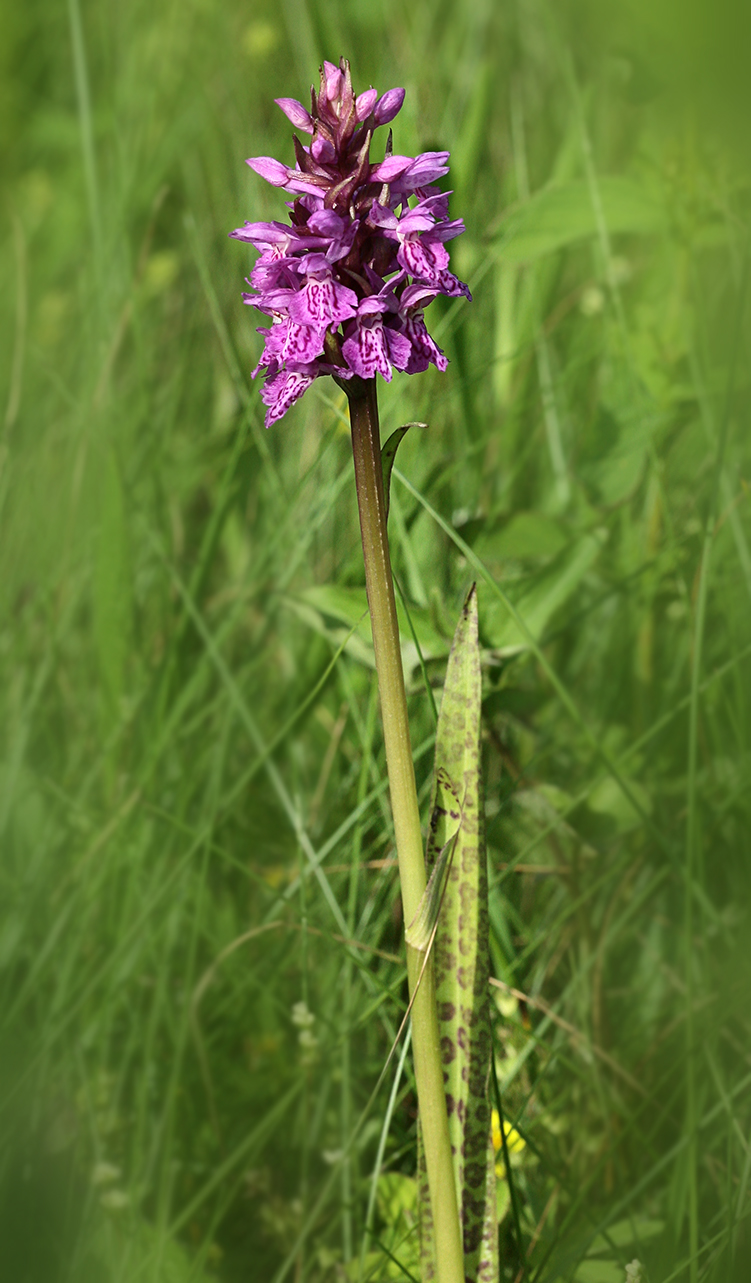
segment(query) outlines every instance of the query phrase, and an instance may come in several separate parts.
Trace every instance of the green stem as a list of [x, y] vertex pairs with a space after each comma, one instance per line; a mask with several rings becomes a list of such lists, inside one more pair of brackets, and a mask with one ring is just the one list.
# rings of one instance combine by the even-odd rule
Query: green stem
[[[355, 473], [368, 598], [379, 687], [385, 747], [405, 925], [413, 920], [426, 885], [426, 876], [398, 628], [388, 542], [375, 379], [348, 386]], [[426, 968], [412, 1008], [412, 1044], [422, 1137], [430, 1195], [439, 1283], [464, 1283], [464, 1262], [441, 1060], [432, 960]], [[412, 996], [422, 966], [423, 955], [407, 945], [408, 987]]]

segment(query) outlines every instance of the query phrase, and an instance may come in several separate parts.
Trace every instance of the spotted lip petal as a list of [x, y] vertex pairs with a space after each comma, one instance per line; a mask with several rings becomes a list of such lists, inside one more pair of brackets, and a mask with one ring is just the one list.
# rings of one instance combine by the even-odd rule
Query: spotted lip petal
[[313, 363], [323, 353], [324, 343], [325, 327], [312, 327], [300, 325], [290, 320], [277, 321], [268, 329], [259, 329], [266, 339], [263, 353], [256, 368], [252, 373], [251, 377], [255, 378], [259, 371], [273, 363], [280, 365], [285, 362], [296, 365]]
[[289, 303], [289, 314], [292, 319], [306, 325], [329, 327], [337, 327], [355, 314], [357, 306], [357, 296], [354, 291], [336, 282], [331, 278], [313, 276], [298, 293], [294, 294]]
[[448, 253], [441, 243], [432, 244], [415, 236], [404, 239], [397, 253], [397, 258], [401, 266], [411, 274], [416, 281], [440, 288], [440, 274], [448, 268], [449, 258]]
[[419, 312], [402, 320], [402, 333], [409, 342], [411, 350], [409, 362], [405, 368], [405, 372], [409, 374], [423, 372], [428, 369], [429, 364], [434, 363], [441, 373], [446, 370], [448, 362], [445, 356], [439, 348], [427, 330], [422, 313]]
[[392, 380], [394, 370], [417, 374], [431, 364], [444, 371], [448, 361], [427, 331], [423, 309], [438, 295], [471, 297], [467, 286], [451, 273], [446, 243], [464, 231], [462, 219], [449, 219], [448, 195], [434, 184], [448, 172], [448, 151], [425, 152], [413, 158], [393, 153], [390, 130], [383, 160], [370, 160], [374, 130], [394, 119], [404, 102], [404, 88], [394, 88], [379, 97], [373, 87], [355, 95], [348, 62], [322, 64], [319, 88], [311, 90], [310, 111], [294, 98], [275, 100], [293, 126], [309, 139], [304, 143], [295, 135], [295, 163], [292, 168], [271, 157], [254, 157], [247, 162], [265, 181], [289, 193], [290, 222], [249, 222], [229, 234], [259, 251], [243, 301], [271, 317], [271, 324], [259, 329], [265, 347], [253, 375], [264, 374], [262, 390], [267, 426], [281, 418], [318, 376], [332, 373], [343, 385], [351, 378]]
[[280, 324], [284, 331], [281, 342], [280, 355], [282, 360], [294, 363], [309, 363], [314, 361], [323, 354], [326, 325], [310, 325], [300, 324], [290, 319]]
[[359, 320], [354, 332], [342, 345], [342, 353], [350, 368], [362, 379], [372, 379], [378, 371], [388, 383], [392, 377], [392, 371], [387, 350], [383, 327], [380, 317], [373, 316]]
[[317, 375], [317, 371], [312, 366], [309, 371], [288, 368], [275, 374], [264, 383], [261, 392], [263, 402], [268, 407], [264, 423], [267, 428], [284, 416], [288, 410], [309, 388]]

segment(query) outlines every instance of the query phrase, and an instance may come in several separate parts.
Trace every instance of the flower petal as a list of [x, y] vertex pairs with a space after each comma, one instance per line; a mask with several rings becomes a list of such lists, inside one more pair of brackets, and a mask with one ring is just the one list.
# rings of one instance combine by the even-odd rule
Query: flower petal
[[297, 288], [295, 277], [298, 262], [296, 258], [287, 256], [282, 246], [273, 246], [261, 254], [251, 270], [250, 280], [253, 287], [265, 293], [282, 289]]
[[382, 315], [387, 309], [387, 304], [385, 300], [378, 295], [372, 295], [362, 300], [358, 306], [358, 316], [375, 315]]
[[256, 331], [265, 337], [264, 348], [257, 365], [251, 373], [251, 378], [255, 379], [259, 372], [273, 365], [278, 370], [280, 359], [284, 325], [276, 323], [268, 328], [260, 328]]
[[357, 230], [357, 224], [350, 224], [342, 236], [337, 239], [333, 240], [327, 251], [326, 256], [328, 261], [333, 263], [348, 255], [354, 243]]
[[324, 60], [324, 71], [326, 92], [326, 96], [329, 102], [331, 102], [338, 98], [341, 93], [343, 81], [342, 73], [339, 67], [332, 63]]
[[401, 108], [405, 97], [405, 88], [393, 88], [385, 93], [377, 102], [374, 110], [376, 125], [378, 126], [388, 123], [397, 115]]
[[438, 292], [437, 288], [416, 283], [406, 287], [401, 296], [400, 305], [402, 311], [424, 307], [436, 297]]
[[390, 361], [395, 368], [401, 371], [407, 369], [412, 352], [412, 346], [407, 336], [388, 325], [384, 325], [384, 334], [386, 347]]
[[268, 408], [265, 418], [265, 424], [267, 428], [283, 417], [289, 409], [304, 393], [311, 385], [316, 375], [294, 370], [283, 370], [265, 381], [261, 391], [262, 400]]
[[444, 242], [457, 236], [464, 233], [465, 229], [464, 220], [460, 218], [453, 220], [445, 219], [435, 224], [434, 228], [431, 232], [431, 238]]
[[417, 233], [428, 231], [432, 232], [435, 225], [435, 218], [418, 207], [413, 210], [408, 208], [399, 219], [398, 230], [400, 237], [404, 237]]
[[341, 235], [350, 221], [331, 210], [321, 209], [310, 216], [307, 223], [307, 228], [319, 235], [331, 237]]
[[374, 378], [376, 371], [380, 373], [387, 382], [391, 381], [393, 372], [389, 360], [383, 326], [379, 319], [363, 323], [358, 322], [352, 334], [342, 344], [342, 354], [350, 368], [363, 379]]
[[292, 363], [310, 363], [322, 354], [324, 350], [325, 326], [314, 326], [302, 325], [290, 319], [285, 325], [285, 331], [280, 352], [281, 358]]
[[390, 183], [406, 173], [415, 162], [409, 157], [398, 155], [387, 156], [383, 161], [371, 168], [370, 175], [370, 180], [379, 182]]
[[289, 302], [297, 292], [296, 288], [283, 287], [264, 290], [260, 296], [257, 306], [262, 310], [270, 314], [283, 315], [288, 312]]
[[438, 282], [439, 291], [446, 296], [451, 297], [457, 297], [461, 296], [465, 297], [468, 301], [472, 301], [472, 296], [467, 285], [447, 270], [439, 273]]
[[336, 152], [332, 143], [320, 133], [313, 141], [311, 145], [311, 154], [316, 162], [323, 164], [331, 164], [336, 158]]
[[328, 185], [328, 179], [322, 176], [304, 174], [298, 171], [290, 170], [285, 185], [286, 189], [291, 192], [319, 197], [324, 193]]
[[229, 233], [229, 237], [252, 243], [255, 247], [274, 244], [287, 244], [295, 230], [277, 222], [256, 222], [252, 223], [246, 221], [243, 227]]
[[407, 269], [413, 277], [430, 284], [435, 284], [440, 289], [439, 281], [441, 273], [448, 267], [449, 259], [448, 251], [440, 243], [432, 244], [416, 237], [403, 240], [397, 253], [397, 259], [401, 266]]
[[290, 98], [279, 98], [274, 101], [280, 108], [295, 127], [309, 134], [313, 132], [313, 121], [310, 114], [297, 100]]
[[289, 304], [289, 314], [292, 319], [304, 325], [321, 326], [325, 328], [338, 326], [341, 322], [355, 315], [358, 300], [354, 291], [328, 278], [322, 280], [312, 277], [301, 290], [292, 297]]
[[408, 375], [426, 370], [431, 361], [442, 373], [447, 367], [448, 361], [427, 330], [422, 314], [419, 313], [402, 321], [402, 332], [410, 342], [412, 349], [410, 360], [405, 368]]
[[413, 191], [418, 188], [426, 186], [448, 173], [448, 164], [449, 152], [426, 152], [411, 161], [408, 169], [399, 179], [396, 185], [398, 191]]
[[376, 226], [385, 229], [388, 234], [396, 235], [398, 226], [398, 221], [396, 215], [389, 209], [378, 202], [374, 201], [369, 212], [368, 221]]
[[356, 117], [359, 122], [365, 120], [373, 108], [378, 98], [377, 90], [371, 88], [356, 96]]
[[274, 158], [268, 157], [247, 158], [246, 163], [257, 173], [272, 185], [279, 187], [286, 186], [289, 180], [289, 169]]

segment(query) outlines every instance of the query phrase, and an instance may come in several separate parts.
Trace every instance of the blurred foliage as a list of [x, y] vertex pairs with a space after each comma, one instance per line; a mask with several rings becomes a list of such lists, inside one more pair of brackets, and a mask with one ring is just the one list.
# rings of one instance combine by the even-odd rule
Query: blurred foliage
[[[511, 1158], [530, 1277], [610, 1283], [637, 1257], [651, 1283], [748, 1278], [751, 1153], [749, 958], [751, 562], [749, 404], [747, 7], [738, 1], [609, 5], [531, 0], [215, 3], [2, 3], [0, 134], [4, 196], [0, 226], [0, 782], [1, 1246], [17, 1280], [340, 1280], [414, 1275], [415, 1100], [408, 1056], [349, 1144], [405, 1009], [400, 916], [343, 397], [323, 381], [269, 434], [249, 375], [261, 346], [239, 294], [252, 257], [226, 234], [245, 219], [282, 217], [283, 201], [243, 166], [246, 155], [291, 155], [290, 129], [272, 98], [304, 95], [321, 57], [350, 56], [356, 85], [407, 86], [395, 147], [452, 149], [453, 212], [468, 224], [452, 255], [475, 300], [433, 304], [433, 328], [452, 361], [446, 376], [397, 377], [381, 396], [384, 433], [411, 419], [431, 425], [406, 437], [392, 487], [391, 531], [404, 615], [418, 781], [426, 801], [434, 721], [407, 611], [437, 695], [458, 608], [471, 578], [480, 578], [485, 677], [484, 724], [497, 1072], [506, 1115], [526, 1146]], [[499, 1203], [504, 1279], [517, 1280], [522, 1263], [506, 1198]]]

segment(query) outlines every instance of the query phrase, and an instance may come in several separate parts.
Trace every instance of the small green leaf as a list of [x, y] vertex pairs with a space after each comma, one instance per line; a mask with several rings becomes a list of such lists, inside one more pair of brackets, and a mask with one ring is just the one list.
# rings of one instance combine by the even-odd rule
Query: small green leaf
[[522, 560], [536, 558], [550, 558], [562, 552], [568, 541], [564, 528], [555, 519], [540, 512], [522, 511], [514, 515], [499, 528], [482, 531], [472, 543], [475, 550], [484, 561]]
[[645, 1217], [625, 1219], [608, 1226], [606, 1234], [598, 1235], [591, 1244], [587, 1256], [594, 1256], [601, 1253], [612, 1252], [613, 1247], [618, 1248], [624, 1248], [633, 1243], [639, 1244], [662, 1233], [665, 1227], [664, 1221]]
[[370, 628], [365, 619], [368, 610], [366, 588], [354, 588], [344, 587], [334, 584], [325, 584], [312, 587], [300, 594], [302, 600], [317, 610], [323, 616], [340, 622], [348, 627], [352, 627], [362, 623], [361, 634], [370, 638]]
[[[375, 662], [365, 588], [349, 587], [330, 584], [311, 587], [294, 596], [287, 596], [283, 599], [310, 628], [339, 645], [350, 629], [355, 628], [354, 636], [347, 642], [347, 652], [359, 662], [373, 668]], [[416, 637], [424, 660], [444, 658], [448, 650], [448, 645], [435, 626], [428, 608], [410, 606], [411, 627], [402, 602], [397, 598], [397, 614], [399, 622], [404, 667], [407, 673], [418, 667], [419, 657], [417, 647], [413, 638]]]
[[622, 1268], [611, 1262], [590, 1260], [584, 1260], [577, 1268], [574, 1277], [577, 1283], [622, 1283], [624, 1273]]
[[641, 808], [641, 813], [623, 793], [617, 781], [607, 775], [590, 793], [587, 799], [587, 809], [596, 815], [610, 818], [614, 831], [623, 834], [643, 823], [643, 813], [652, 814], [652, 800], [646, 789], [636, 780], [629, 778], [629, 790]]
[[409, 429], [413, 427], [426, 428], [427, 424], [421, 422], [413, 421], [395, 430], [389, 437], [381, 449], [381, 457], [383, 472], [383, 479], [386, 515], [388, 516], [390, 504], [390, 481], [396, 455], [399, 445]]
[[416, 1208], [416, 1186], [414, 1178], [399, 1172], [387, 1172], [379, 1176], [377, 1190], [377, 1205], [380, 1217], [389, 1229], [395, 1229], [400, 1218], [405, 1217], [408, 1225], [410, 1224]]
[[[603, 539], [597, 534], [588, 534], [579, 540], [537, 574], [503, 585], [536, 641], [540, 640], [544, 631], [555, 612], [569, 599], [599, 554]], [[483, 635], [494, 649], [508, 655], [524, 650], [529, 644], [516, 623], [509, 615], [502, 602], [495, 598], [483, 610]]]
[[335, 585], [321, 585], [297, 595], [284, 596], [285, 603], [305, 625], [337, 647], [344, 643], [347, 653], [358, 662], [370, 668], [375, 666], [372, 638], [365, 588], [341, 588]]

